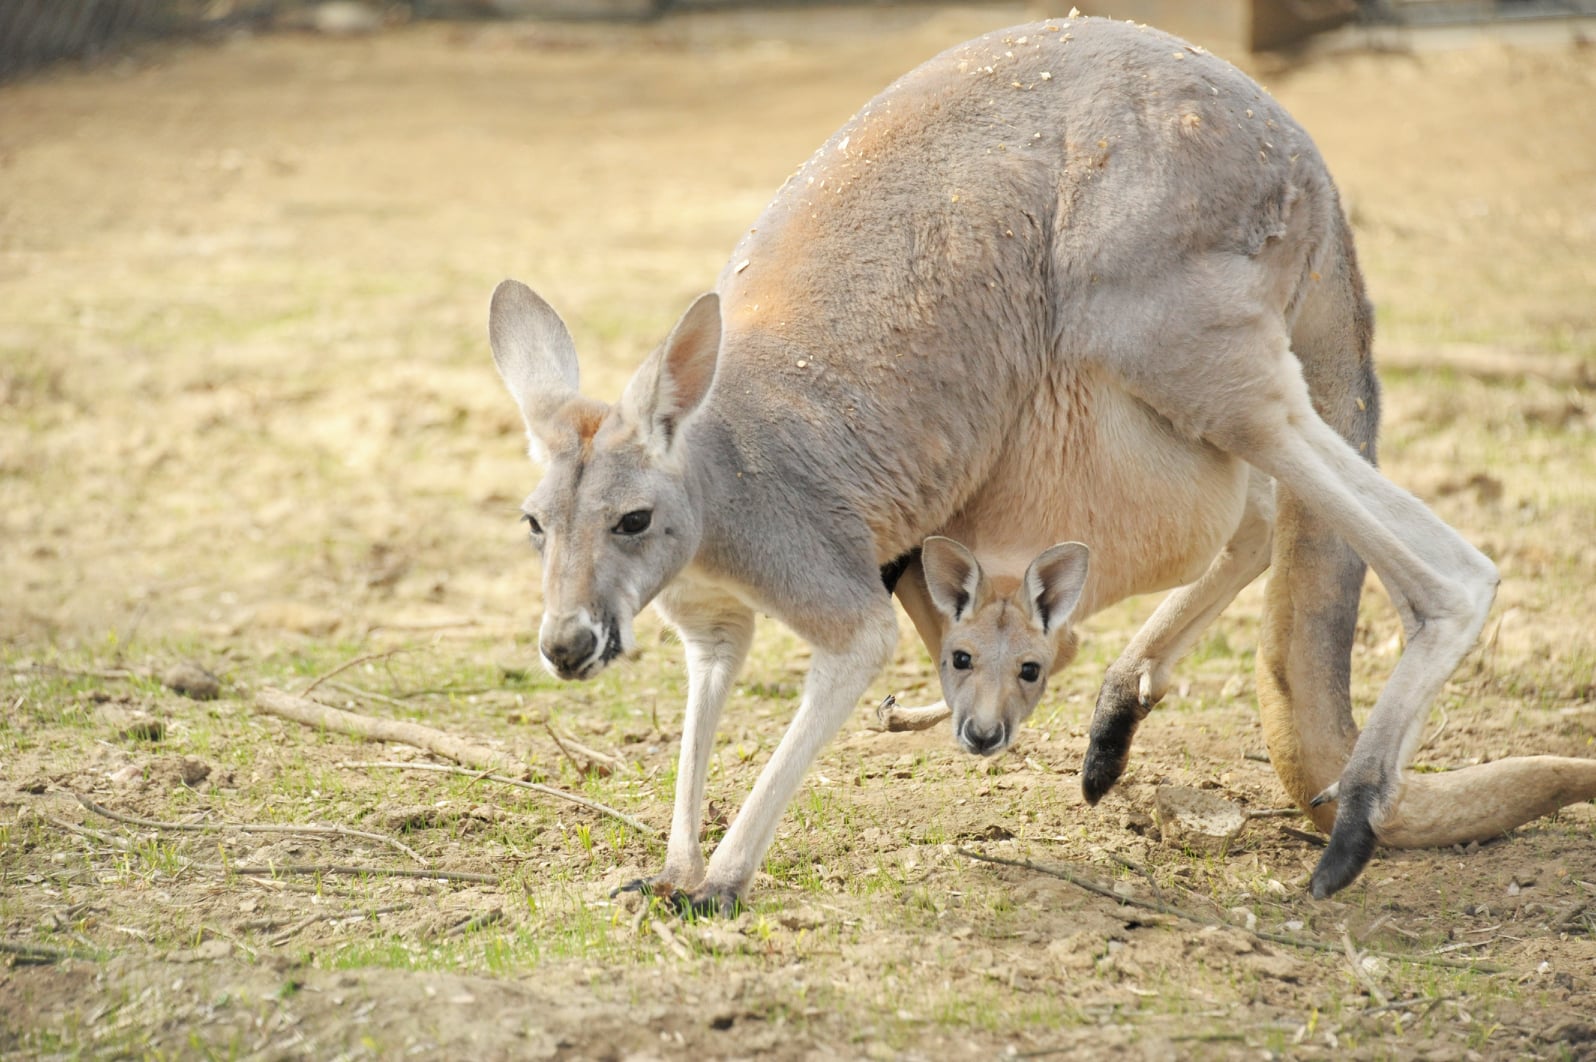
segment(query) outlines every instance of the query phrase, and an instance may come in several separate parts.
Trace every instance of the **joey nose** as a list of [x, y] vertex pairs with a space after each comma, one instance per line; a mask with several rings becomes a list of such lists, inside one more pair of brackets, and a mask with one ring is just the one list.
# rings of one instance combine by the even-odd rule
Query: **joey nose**
[[970, 752], [979, 755], [990, 755], [1002, 749], [1007, 743], [1007, 726], [1000, 722], [989, 728], [984, 728], [971, 721], [967, 721], [959, 730], [960, 743]]

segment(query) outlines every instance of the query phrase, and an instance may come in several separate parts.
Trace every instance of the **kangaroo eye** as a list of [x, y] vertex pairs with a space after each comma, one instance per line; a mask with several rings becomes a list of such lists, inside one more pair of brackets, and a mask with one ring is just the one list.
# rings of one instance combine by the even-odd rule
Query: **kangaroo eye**
[[969, 670], [972, 666], [972, 659], [969, 653], [962, 650], [952, 652], [951, 661], [955, 669], [960, 670]]
[[535, 538], [543, 535], [543, 529], [537, 519], [530, 514], [523, 514], [522, 521], [528, 525], [530, 535]]
[[1021, 680], [1028, 683], [1037, 681], [1041, 675], [1040, 666], [1034, 662], [1027, 662], [1022, 665], [1019, 673]]
[[635, 510], [624, 515], [613, 529], [615, 533], [625, 535], [636, 535], [648, 529], [651, 523], [651, 512], [647, 510]]

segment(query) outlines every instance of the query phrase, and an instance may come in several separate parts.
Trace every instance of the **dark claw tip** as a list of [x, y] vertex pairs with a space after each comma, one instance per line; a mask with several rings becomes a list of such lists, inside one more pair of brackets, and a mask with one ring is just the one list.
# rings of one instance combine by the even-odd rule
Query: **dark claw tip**
[[1111, 747], [1094, 739], [1089, 744], [1081, 776], [1083, 796], [1090, 805], [1096, 805], [1113, 787], [1121, 777], [1128, 755], [1128, 749], [1124, 747]]
[[1330, 839], [1311, 879], [1311, 893], [1315, 899], [1324, 899], [1352, 883], [1372, 858], [1377, 842], [1377, 837], [1370, 821], [1371, 797], [1367, 794], [1355, 791], [1342, 797]]
[[740, 899], [734, 895], [712, 892], [696, 897], [688, 893], [677, 891], [668, 898], [674, 911], [685, 920], [713, 917], [735, 917], [744, 909]]
[[671, 894], [673, 890], [668, 886], [649, 879], [639, 878], [617, 887], [610, 893], [610, 897], [614, 898], [624, 893], [637, 893], [647, 897], [652, 897], [658, 894], [662, 896]]

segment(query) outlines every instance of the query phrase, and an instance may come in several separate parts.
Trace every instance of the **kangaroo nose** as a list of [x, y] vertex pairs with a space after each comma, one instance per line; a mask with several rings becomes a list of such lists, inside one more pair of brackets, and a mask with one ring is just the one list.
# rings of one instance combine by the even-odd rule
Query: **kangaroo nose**
[[540, 640], [540, 650], [543, 655], [562, 677], [569, 677], [576, 673], [584, 663], [591, 659], [597, 647], [597, 638], [594, 632], [584, 625], [577, 625], [566, 628], [553, 637]]
[[999, 722], [990, 729], [984, 729], [975, 724], [973, 720], [967, 720], [959, 729], [959, 741], [969, 752], [979, 755], [989, 755], [1002, 749], [1007, 743], [1008, 735], [1006, 723]]

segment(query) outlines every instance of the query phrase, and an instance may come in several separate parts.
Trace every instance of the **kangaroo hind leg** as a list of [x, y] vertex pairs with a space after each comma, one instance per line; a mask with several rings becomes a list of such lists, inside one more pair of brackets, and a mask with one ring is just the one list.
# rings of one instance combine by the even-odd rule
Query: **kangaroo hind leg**
[[1498, 578], [1493, 564], [1407, 492], [1388, 481], [1323, 420], [1313, 408], [1300, 365], [1290, 351], [1280, 322], [1261, 319], [1248, 329], [1210, 336], [1197, 355], [1226, 390], [1220, 406], [1191, 404], [1220, 401], [1199, 387], [1178, 395], [1167, 389], [1145, 397], [1178, 421], [1200, 418], [1206, 438], [1271, 476], [1327, 528], [1344, 540], [1379, 575], [1405, 627], [1408, 646], [1381, 692], [1335, 788], [1318, 798], [1339, 800], [1331, 840], [1313, 877], [1313, 893], [1324, 897], [1351, 882], [1372, 855], [1379, 826], [1394, 809], [1401, 791], [1401, 772], [1419, 738], [1431, 702], [1480, 633]]
[[1246, 507], [1235, 534], [1198, 580], [1174, 591], [1163, 601], [1108, 670], [1099, 693], [1091, 722], [1089, 744], [1082, 772], [1082, 792], [1089, 803], [1096, 804], [1121, 777], [1127, 762], [1134, 731], [1167, 692], [1175, 663], [1192, 649], [1201, 635], [1238, 594], [1268, 567], [1274, 510], [1273, 483], [1255, 469], [1249, 475]]

